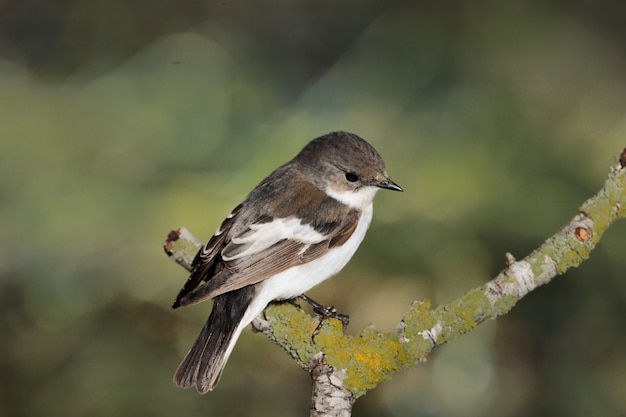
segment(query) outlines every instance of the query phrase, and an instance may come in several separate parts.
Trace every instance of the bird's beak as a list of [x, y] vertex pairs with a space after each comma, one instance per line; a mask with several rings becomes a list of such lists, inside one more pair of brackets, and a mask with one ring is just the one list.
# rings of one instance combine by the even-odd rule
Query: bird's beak
[[392, 180], [388, 178], [378, 184], [378, 187], [391, 190], [403, 192], [402, 188], [392, 181]]

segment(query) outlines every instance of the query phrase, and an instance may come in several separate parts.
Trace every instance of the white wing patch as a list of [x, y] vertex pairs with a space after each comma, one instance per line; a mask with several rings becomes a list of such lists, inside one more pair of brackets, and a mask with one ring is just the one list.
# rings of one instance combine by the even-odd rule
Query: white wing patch
[[[222, 259], [227, 262], [236, 259], [243, 258], [262, 251], [269, 248], [280, 241], [287, 239], [302, 243], [308, 245], [316, 244], [326, 239], [326, 236], [318, 232], [308, 224], [302, 224], [299, 218], [293, 217], [287, 218], [279, 218], [266, 223], [251, 225], [250, 230], [239, 237], [233, 237], [231, 243], [237, 245], [242, 245], [246, 246], [244, 250], [232, 256], [223, 256]], [[302, 251], [304, 251], [309, 246], [305, 246]]]

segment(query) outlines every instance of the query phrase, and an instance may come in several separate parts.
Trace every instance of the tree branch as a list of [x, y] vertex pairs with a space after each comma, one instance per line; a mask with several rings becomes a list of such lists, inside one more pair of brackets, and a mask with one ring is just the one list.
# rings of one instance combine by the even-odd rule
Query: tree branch
[[[608, 227], [616, 220], [626, 216], [626, 149], [623, 150], [616, 167], [612, 168], [602, 190], [583, 204], [573, 219], [523, 260], [517, 261], [507, 253], [508, 266], [492, 280], [448, 303], [432, 309], [428, 300], [413, 303], [403, 317], [395, 332], [382, 333], [369, 326], [356, 336], [345, 335], [340, 320], [330, 319], [313, 340], [310, 336], [319, 324], [319, 318], [311, 316], [292, 303], [276, 303], [269, 305], [262, 316], [253, 321], [253, 327], [264, 334], [281, 347], [304, 369], [312, 375], [313, 381], [311, 416], [349, 416], [355, 400], [400, 370], [424, 361], [432, 349], [464, 335], [486, 320], [505, 314], [526, 294], [586, 260]], [[185, 228], [170, 233], [163, 246], [170, 257], [188, 270], [200, 244]]]

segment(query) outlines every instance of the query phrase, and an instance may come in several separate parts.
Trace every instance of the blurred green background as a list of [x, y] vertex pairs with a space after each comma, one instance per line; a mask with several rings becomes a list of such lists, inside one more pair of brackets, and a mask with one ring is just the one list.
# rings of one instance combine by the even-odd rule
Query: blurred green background
[[[169, 306], [187, 275], [162, 253], [161, 244], [170, 229], [185, 226], [205, 241], [225, 216], [267, 173], [293, 156], [310, 139], [333, 130], [350, 130], [369, 140], [383, 156], [393, 179], [406, 189], [403, 194], [379, 193], [370, 233], [344, 272], [309, 294], [351, 316], [353, 334], [372, 322], [379, 330], [392, 331], [412, 300], [429, 298], [435, 303], [445, 302], [494, 276], [504, 265], [505, 251], [523, 258], [576, 213], [580, 204], [598, 190], [620, 150], [626, 145], [626, 3], [619, 1], [410, 2], [406, 1], [203, 1], [5, 0], [0, 3], [0, 361], [0, 416], [307, 416], [310, 380], [282, 351], [260, 335], [245, 331], [216, 391], [203, 396], [174, 387], [171, 375], [198, 333], [210, 309], [209, 303], [174, 311]], [[526, 297], [511, 313], [432, 354], [428, 362], [396, 376], [356, 402], [355, 416], [626, 416], [625, 223], [610, 229], [587, 263]]]

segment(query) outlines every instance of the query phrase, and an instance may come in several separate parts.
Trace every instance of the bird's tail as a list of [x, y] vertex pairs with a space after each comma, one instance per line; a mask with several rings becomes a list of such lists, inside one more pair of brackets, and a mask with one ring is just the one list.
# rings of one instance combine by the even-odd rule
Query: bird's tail
[[253, 296], [253, 288], [246, 287], [215, 297], [212, 311], [200, 334], [192, 347], [179, 366], [174, 377], [175, 384], [180, 387], [187, 388], [196, 385], [197, 390], [202, 394], [214, 389], [218, 382], [228, 359], [242, 330], [258, 313], [251, 312], [248, 308]]

